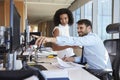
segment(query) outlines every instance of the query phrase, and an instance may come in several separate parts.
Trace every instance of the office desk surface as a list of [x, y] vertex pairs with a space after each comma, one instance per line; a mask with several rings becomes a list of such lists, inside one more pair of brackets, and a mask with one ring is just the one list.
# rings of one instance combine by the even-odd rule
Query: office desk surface
[[76, 66], [77, 67], [67, 68], [59, 68], [55, 65], [56, 61], [57, 63], [56, 58], [41, 58], [37, 60], [39, 61], [37, 62], [43, 62], [41, 63], [37, 63], [41, 65], [42, 65], [49, 70], [46, 71], [49, 73], [49, 74], [44, 73], [45, 71], [44, 72], [43, 70], [43, 74], [47, 76], [47, 75], [51, 74], [49, 75], [55, 76], [55, 74], [53, 74], [53, 75], [48, 72], [54, 71], [53, 72], [57, 71], [56, 72], [57, 75], [59, 73], [61, 77], [63, 75], [64, 76], [61, 72], [61, 71], [65, 72], [64, 71], [66, 72], [67, 70], [67, 74], [70, 80], [101, 80], [99, 79], [93, 75], [82, 68], [81, 65], [74, 63]]

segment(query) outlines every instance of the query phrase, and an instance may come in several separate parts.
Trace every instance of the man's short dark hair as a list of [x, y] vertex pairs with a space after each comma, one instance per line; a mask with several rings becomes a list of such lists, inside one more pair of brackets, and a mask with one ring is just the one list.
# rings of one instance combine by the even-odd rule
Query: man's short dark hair
[[60, 15], [65, 14], [67, 14], [69, 19], [68, 24], [71, 25], [73, 24], [74, 20], [73, 19], [73, 15], [71, 11], [69, 9], [65, 8], [60, 8], [62, 9], [57, 10], [54, 16], [54, 20], [53, 18], [54, 22], [54, 25], [57, 26], [61, 23], [60, 20]]
[[82, 19], [78, 21], [77, 24], [79, 25], [80, 24], [84, 24], [88, 27], [89, 25], [92, 29], [92, 24], [90, 20], [86, 19]]

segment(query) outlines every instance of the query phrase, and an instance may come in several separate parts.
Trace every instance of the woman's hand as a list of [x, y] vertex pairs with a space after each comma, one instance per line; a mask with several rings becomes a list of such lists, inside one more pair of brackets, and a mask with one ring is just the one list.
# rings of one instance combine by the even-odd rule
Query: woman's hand
[[75, 49], [79, 48], [79, 46], [68, 46], [71, 48]]

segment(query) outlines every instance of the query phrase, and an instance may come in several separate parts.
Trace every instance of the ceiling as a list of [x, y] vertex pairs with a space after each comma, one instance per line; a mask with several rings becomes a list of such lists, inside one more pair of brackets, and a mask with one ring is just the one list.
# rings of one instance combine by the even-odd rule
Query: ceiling
[[54, 14], [56, 10], [60, 9], [61, 8], [68, 8], [71, 4], [72, 3], [76, 0], [25, 0], [25, 4], [27, 8], [26, 9], [27, 13], [27, 17], [30, 24], [35, 24], [39, 22], [45, 21], [52, 20]]

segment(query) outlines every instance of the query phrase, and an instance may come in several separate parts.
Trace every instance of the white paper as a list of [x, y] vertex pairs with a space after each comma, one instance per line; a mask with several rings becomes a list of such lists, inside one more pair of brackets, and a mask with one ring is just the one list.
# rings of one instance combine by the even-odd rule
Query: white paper
[[39, 80], [38, 77], [33, 75], [33, 76], [30, 77], [23, 80]]
[[30, 52], [26, 51], [22, 54], [25, 55], [29, 55]]
[[57, 57], [57, 60], [60, 67], [67, 68], [74, 67], [74, 65], [73, 65], [69, 62], [65, 62], [61, 59]]
[[47, 71], [42, 71], [43, 75], [47, 78], [55, 78], [68, 77], [68, 71], [66, 70], [51, 70]]
[[[44, 51], [40, 52], [37, 52], [38, 57], [47, 56], [52, 55], [56, 55], [58, 54], [54, 51]], [[34, 52], [34, 54], [35, 54], [35, 53]]]

